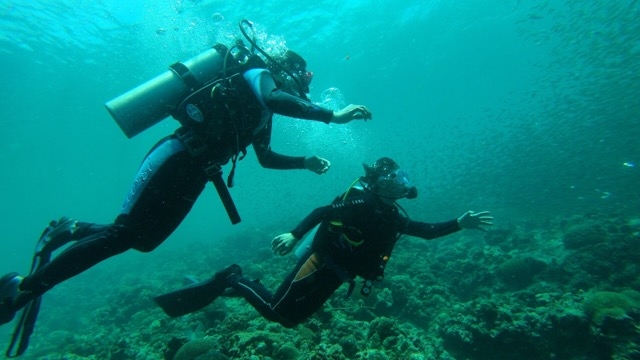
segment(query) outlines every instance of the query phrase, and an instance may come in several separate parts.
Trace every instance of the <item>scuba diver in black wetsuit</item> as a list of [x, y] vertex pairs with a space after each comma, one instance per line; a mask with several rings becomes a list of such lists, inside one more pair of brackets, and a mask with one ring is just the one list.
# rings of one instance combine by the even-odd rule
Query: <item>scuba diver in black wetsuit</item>
[[266, 319], [290, 327], [297, 325], [313, 314], [345, 282], [349, 283], [348, 296], [353, 292], [356, 276], [365, 279], [360, 294], [369, 295], [373, 282], [382, 280], [385, 266], [398, 239], [403, 235], [408, 235], [428, 239], [438, 238], [463, 229], [485, 230], [482, 226], [492, 226], [493, 218], [489, 212], [467, 212], [458, 218], [447, 222], [430, 224], [411, 220], [396, 201], [402, 198], [417, 198], [417, 189], [411, 185], [407, 174], [391, 158], [378, 159], [372, 166], [365, 165], [365, 175], [356, 180], [362, 186], [352, 186], [329, 205], [315, 209], [289, 233], [282, 234], [273, 239], [272, 248], [275, 254], [285, 255], [291, 252], [297, 242], [317, 226], [315, 236], [307, 238], [311, 245], [301, 244], [296, 252], [300, 260], [274, 294], [259, 283], [243, 276], [239, 265], [232, 265], [215, 274], [211, 279], [156, 297], [155, 301], [169, 315], [174, 317], [198, 310], [217, 298], [229, 287], [242, 296]]
[[[104, 260], [131, 249], [146, 252], [152, 251], [173, 233], [188, 213], [208, 182], [213, 182], [233, 223], [241, 221], [226, 187], [231, 187], [237, 159], [243, 158], [251, 144], [262, 167], [276, 169], [306, 169], [322, 175], [330, 168], [330, 162], [317, 156], [295, 157], [278, 154], [270, 148], [273, 114], [331, 123], [344, 124], [356, 119], [370, 120], [372, 115], [365, 106], [351, 105], [334, 112], [311, 103], [306, 97], [313, 74], [306, 70], [305, 60], [291, 50], [275, 61], [249, 38], [243, 28], [252, 24], [244, 19], [239, 28], [252, 45], [251, 52], [239, 39], [231, 49], [219, 45], [184, 64], [177, 63], [166, 73], [107, 104], [108, 109], [126, 134], [131, 137], [169, 115], [179, 120], [182, 126], [173, 134], [159, 141], [145, 157], [121, 210], [113, 224], [101, 225], [65, 218], [52, 222], [44, 231], [37, 245], [30, 274], [24, 277], [12, 272], [0, 278], [0, 325], [10, 322], [19, 310], [24, 309], [6, 355], [13, 357], [25, 352], [36, 319], [42, 295], [58, 284], [77, 275]], [[231, 160], [232, 166], [226, 185], [220, 168]], [[52, 259], [52, 253], [70, 243], [68, 247]], [[143, 119], [148, 114], [155, 113], [155, 118]], [[10, 353], [18, 342], [17, 354]], [[210, 79], [198, 79], [208, 72]], [[258, 49], [266, 59], [255, 53]], [[209, 68], [219, 65], [218, 70]]]

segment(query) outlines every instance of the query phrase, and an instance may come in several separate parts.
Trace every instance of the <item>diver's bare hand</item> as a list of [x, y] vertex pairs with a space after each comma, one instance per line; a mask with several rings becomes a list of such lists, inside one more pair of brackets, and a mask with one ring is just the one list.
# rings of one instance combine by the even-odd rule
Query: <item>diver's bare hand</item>
[[291, 252], [298, 240], [290, 233], [286, 233], [276, 236], [272, 241], [272, 249], [273, 253], [278, 255], [283, 256]]
[[458, 225], [463, 229], [474, 229], [484, 231], [488, 230], [482, 226], [486, 226], [491, 227], [493, 224], [494, 217], [490, 215], [490, 211], [484, 211], [478, 212], [468, 211], [457, 219]]
[[356, 119], [371, 120], [372, 116], [371, 112], [363, 105], [355, 105], [351, 104], [338, 111], [334, 111], [331, 123], [344, 124]]
[[304, 168], [309, 170], [317, 174], [322, 174], [326, 173], [329, 169], [332, 164], [327, 160], [314, 155], [315, 156], [305, 157], [304, 162]]

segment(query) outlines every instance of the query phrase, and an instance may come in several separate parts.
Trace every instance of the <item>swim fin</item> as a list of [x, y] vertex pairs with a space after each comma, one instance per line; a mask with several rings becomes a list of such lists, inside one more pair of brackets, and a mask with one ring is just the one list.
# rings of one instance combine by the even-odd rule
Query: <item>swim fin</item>
[[[242, 294], [235, 289], [233, 288], [228, 288], [219, 296], [229, 298], [236, 298], [243, 297]], [[183, 281], [185, 285], [189, 285], [194, 284], [200, 282], [200, 280], [196, 277], [192, 275], [185, 275], [183, 279]], [[251, 282], [260, 284], [260, 279], [255, 279]]]
[[152, 298], [163, 310], [169, 317], [179, 317], [194, 312], [203, 308], [208, 305], [222, 295], [229, 285], [226, 278], [233, 274], [242, 274], [241, 268], [237, 265], [231, 265], [226, 268], [216, 273], [214, 276], [207, 280], [197, 282], [184, 287]]
[[11, 338], [10, 343], [5, 354], [7, 358], [14, 358], [22, 355], [28, 348], [30, 337], [35, 329], [35, 325], [38, 315], [41, 303], [42, 297], [39, 296], [29, 302], [22, 312], [19, 320], [15, 328]]
[[[32, 274], [48, 264], [54, 251], [71, 241], [71, 236], [77, 228], [77, 220], [63, 217], [57, 221], [51, 221], [49, 225], [44, 230], [36, 245], [31, 267], [30, 274]], [[42, 296], [38, 296], [30, 300], [22, 310], [19, 321], [17, 323], [12, 334], [10, 342], [5, 354], [7, 358], [14, 358], [23, 354], [28, 348], [30, 337], [33, 333], [39, 312], [42, 300]]]

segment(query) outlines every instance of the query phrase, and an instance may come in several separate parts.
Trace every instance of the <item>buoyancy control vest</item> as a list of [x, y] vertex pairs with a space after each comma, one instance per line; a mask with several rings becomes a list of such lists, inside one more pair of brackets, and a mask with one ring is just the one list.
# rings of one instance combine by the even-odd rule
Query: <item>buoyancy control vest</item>
[[[174, 134], [184, 144], [191, 155], [200, 161], [207, 176], [214, 185], [233, 224], [239, 223], [241, 219], [227, 188], [232, 187], [237, 160], [246, 156], [246, 147], [252, 143], [254, 132], [262, 120], [263, 110], [258, 99], [243, 76], [247, 70], [266, 66], [258, 55], [240, 53], [233, 57], [228, 50], [223, 69], [219, 76], [193, 91], [182, 102], [172, 114], [182, 125]], [[222, 166], [231, 159], [233, 163], [226, 184], [222, 178]], [[226, 66], [229, 60], [232, 65]], [[243, 62], [237, 59], [243, 57]]]
[[406, 223], [406, 218], [401, 217], [397, 206], [386, 206], [373, 194], [364, 189], [352, 188], [346, 193], [334, 200], [331, 205], [335, 210], [331, 219], [325, 220], [319, 229], [316, 238], [320, 241], [314, 241], [313, 248], [328, 258], [335, 266], [339, 266], [349, 274], [362, 277], [364, 282], [361, 292], [363, 296], [368, 296], [374, 281], [381, 281], [384, 277], [384, 270], [396, 243], [401, 235], [400, 231]]
[[243, 76], [247, 70], [266, 66], [258, 56], [254, 55], [242, 64], [234, 56], [228, 59], [231, 64], [226, 68], [225, 75], [221, 72], [218, 77], [191, 92], [177, 107], [172, 116], [180, 122], [182, 126], [178, 133], [184, 134], [190, 131], [191, 142], [188, 146], [192, 155], [198, 156], [206, 152], [207, 160], [225, 164], [231, 158], [241, 152], [245, 152], [246, 147], [251, 144], [253, 135], [261, 120], [263, 110], [258, 99]]

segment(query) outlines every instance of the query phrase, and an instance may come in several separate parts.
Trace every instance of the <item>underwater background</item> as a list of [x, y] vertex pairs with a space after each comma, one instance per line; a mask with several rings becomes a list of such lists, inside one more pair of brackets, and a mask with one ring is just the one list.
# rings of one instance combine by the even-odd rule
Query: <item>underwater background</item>
[[[213, 187], [205, 191], [183, 224], [161, 247], [149, 254], [129, 252], [106, 261], [53, 289], [45, 296], [36, 331], [24, 359], [606, 359], [640, 359], [640, 27], [640, 4], [637, 0], [381, 1], [160, 1], [0, 0], [0, 196], [0, 275], [11, 271], [28, 272], [35, 243], [48, 222], [63, 215], [105, 224], [114, 219], [143, 157], [155, 142], [178, 127], [170, 118], [128, 140], [102, 104], [165, 71], [170, 64], [191, 58], [219, 42], [228, 45], [241, 36], [237, 26], [242, 18], [254, 21], [261, 45], [285, 46], [303, 55], [314, 75], [310, 99], [335, 109], [351, 103], [367, 105], [374, 121], [332, 125], [275, 117], [272, 149], [288, 155], [318, 155], [332, 161], [331, 171], [321, 177], [307, 171], [274, 171], [260, 168], [252, 152], [238, 164], [232, 195], [244, 221], [232, 227]], [[328, 203], [362, 173], [362, 165], [384, 156], [393, 157], [411, 176], [420, 193], [418, 199], [399, 201], [415, 221], [437, 222], [452, 219], [469, 210], [490, 210], [497, 220], [489, 233], [465, 231], [431, 241], [403, 237], [396, 247], [382, 282], [375, 284], [372, 296], [344, 298], [346, 286], [340, 289], [318, 314], [294, 330], [268, 323], [239, 298], [221, 298], [201, 312], [172, 320], [151, 302], [153, 296], [181, 286], [184, 274], [206, 277], [233, 261], [274, 290], [295, 263], [294, 256], [274, 257], [269, 249], [272, 237], [291, 230], [310, 210]], [[9, 339], [13, 324], [0, 327], [0, 339]]]

